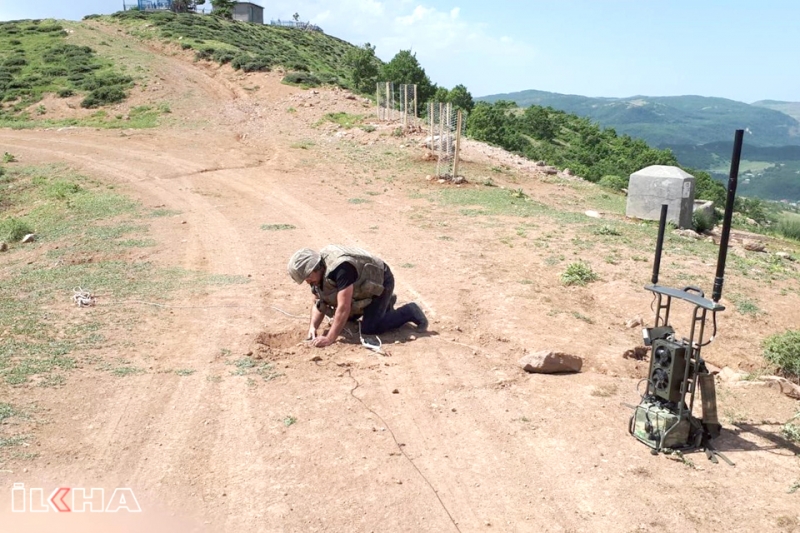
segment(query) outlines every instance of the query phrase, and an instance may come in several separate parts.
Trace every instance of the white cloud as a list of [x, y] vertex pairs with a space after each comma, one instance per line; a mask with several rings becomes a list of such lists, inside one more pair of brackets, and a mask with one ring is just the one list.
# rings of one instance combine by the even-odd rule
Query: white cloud
[[376, 54], [386, 62], [401, 50], [412, 50], [433, 82], [449, 87], [459, 83], [465, 84], [475, 95], [486, 94], [491, 89], [484, 80], [504, 78], [511, 74], [531, 69], [537, 51], [528, 44], [502, 36], [499, 28], [493, 28], [478, 20], [480, 13], [459, 7], [440, 9], [419, 0], [382, 1], [374, 0], [344, 0], [332, 1], [314, 0], [305, 2], [299, 10], [296, 1], [276, 0], [265, 4], [265, 18], [289, 18], [297, 10], [301, 19], [320, 25], [329, 34], [359, 45], [368, 42], [376, 46]]

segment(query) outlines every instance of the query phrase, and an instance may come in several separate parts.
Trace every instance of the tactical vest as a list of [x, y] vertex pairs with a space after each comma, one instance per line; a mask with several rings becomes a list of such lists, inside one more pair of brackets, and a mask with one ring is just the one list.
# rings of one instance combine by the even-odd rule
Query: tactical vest
[[353, 286], [353, 292], [350, 316], [363, 314], [363, 310], [372, 302], [373, 297], [379, 296], [383, 293], [384, 265], [382, 260], [359, 248], [334, 245], [328, 245], [319, 252], [325, 264], [325, 270], [322, 280], [322, 288], [318, 294], [323, 306], [321, 310], [327, 315], [331, 317], [337, 305], [337, 296], [338, 290], [335, 282], [330, 280], [327, 276], [343, 263], [347, 262], [354, 266], [357, 272], [358, 276]]

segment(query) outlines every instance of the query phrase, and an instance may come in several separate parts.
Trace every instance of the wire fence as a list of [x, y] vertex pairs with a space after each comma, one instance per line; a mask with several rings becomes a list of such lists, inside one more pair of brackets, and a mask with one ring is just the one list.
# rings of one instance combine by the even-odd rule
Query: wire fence
[[380, 121], [396, 121], [400, 122], [405, 130], [416, 129], [419, 125], [418, 109], [417, 88], [417, 84], [401, 84], [397, 90], [392, 82], [378, 82], [376, 86], [377, 116]]
[[278, 26], [295, 28], [303, 30], [323, 32], [322, 28], [309, 22], [298, 21], [290, 20], [271, 20], [270, 25]]
[[441, 178], [458, 178], [459, 155], [461, 138], [465, 135], [466, 127], [466, 113], [461, 110], [454, 109], [452, 103], [436, 102], [429, 102], [427, 112], [427, 125], [429, 136], [426, 144], [437, 159], [437, 175]]

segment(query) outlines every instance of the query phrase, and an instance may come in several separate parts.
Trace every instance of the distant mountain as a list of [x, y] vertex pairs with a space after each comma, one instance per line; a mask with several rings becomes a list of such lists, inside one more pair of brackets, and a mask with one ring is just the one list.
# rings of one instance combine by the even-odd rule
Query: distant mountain
[[787, 114], [800, 122], [800, 102], [790, 102], [771, 100], [762, 100], [751, 104], [751, 105], [775, 110]]
[[747, 130], [746, 143], [761, 146], [800, 145], [800, 121], [777, 108], [795, 111], [800, 104], [767, 101], [752, 105], [728, 99], [697, 96], [658, 97], [636, 96], [625, 98], [597, 98], [532, 90], [492, 95], [476, 98], [480, 101], [495, 102], [499, 100], [512, 100], [522, 107], [536, 105], [548, 107], [587, 117], [605, 127], [614, 128], [618, 133], [644, 139], [654, 146], [681, 145], [697, 145], [730, 140], [735, 130], [743, 128]]

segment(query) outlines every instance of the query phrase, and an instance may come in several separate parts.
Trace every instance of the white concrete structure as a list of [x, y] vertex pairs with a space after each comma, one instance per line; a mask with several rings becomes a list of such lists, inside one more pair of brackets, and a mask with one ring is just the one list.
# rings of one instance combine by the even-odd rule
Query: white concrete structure
[[671, 166], [653, 165], [631, 174], [629, 183], [626, 216], [649, 220], [659, 220], [662, 204], [668, 204], [668, 221], [681, 228], [692, 228], [692, 220], [695, 190], [695, 178], [678, 167]]

